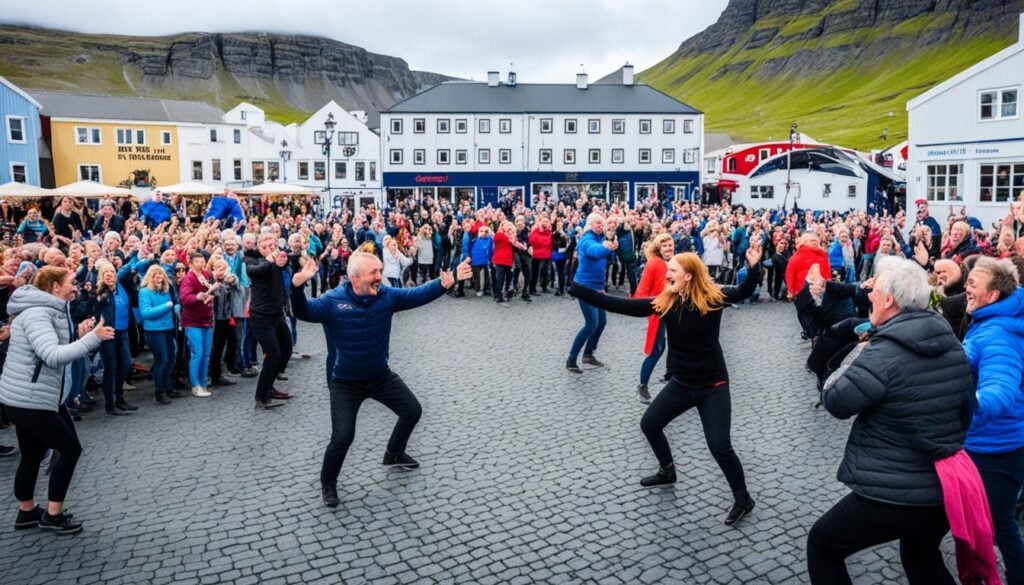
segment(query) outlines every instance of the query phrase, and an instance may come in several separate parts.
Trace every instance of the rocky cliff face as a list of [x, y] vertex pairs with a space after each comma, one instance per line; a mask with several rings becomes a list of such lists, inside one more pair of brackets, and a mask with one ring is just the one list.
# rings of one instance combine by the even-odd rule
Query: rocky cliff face
[[362, 48], [325, 38], [259, 33], [218, 34], [194, 33], [155, 38], [76, 34], [16, 27], [0, 27], [0, 47], [6, 48], [0, 72], [25, 88], [36, 88], [134, 93], [149, 97], [195, 97], [229, 107], [241, 99], [262, 100], [273, 108], [309, 112], [317, 109], [333, 98], [345, 107], [377, 112], [433, 83], [449, 78], [443, 75], [412, 71], [403, 59], [369, 52]]

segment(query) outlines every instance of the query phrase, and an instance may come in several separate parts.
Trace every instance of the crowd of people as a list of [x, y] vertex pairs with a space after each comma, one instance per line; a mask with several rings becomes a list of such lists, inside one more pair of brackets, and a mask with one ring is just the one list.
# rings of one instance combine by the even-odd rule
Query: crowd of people
[[[74, 533], [82, 526], [61, 508], [81, 448], [72, 423], [103, 404], [104, 413], [117, 418], [138, 410], [124, 391], [145, 375], [152, 378], [154, 407], [165, 407], [188, 393], [202, 399], [242, 377], [256, 377], [255, 404], [260, 411], [281, 407], [292, 395], [281, 387], [302, 320], [325, 323], [333, 430], [321, 477], [325, 505], [338, 505], [335, 483], [351, 437], [357, 405], [365, 398], [379, 399], [400, 414], [384, 463], [414, 468], [417, 464], [403, 449], [419, 417], [419, 403], [400, 379], [375, 360], [350, 361], [353, 355], [386, 355], [391, 314], [447, 294], [465, 303], [485, 296], [497, 306], [527, 305], [535, 295], [575, 296], [585, 324], [571, 343], [565, 369], [576, 375], [603, 364], [596, 354], [608, 310], [648, 318], [644, 363], [638, 365], [637, 396], [649, 406], [640, 425], [660, 464], [656, 473], [640, 481], [647, 488], [676, 482], [676, 465], [663, 430], [675, 417], [696, 406], [711, 449], [737, 499], [724, 520], [733, 525], [754, 509], [739, 458], [731, 447], [729, 384], [718, 336], [722, 310], [769, 299], [793, 304], [803, 337], [811, 342], [806, 366], [816, 377], [822, 405], [836, 417], [856, 417], [839, 477], [853, 492], [814, 525], [807, 545], [811, 579], [816, 583], [850, 582], [842, 562], [851, 553], [877, 543], [900, 538], [911, 583], [952, 582], [936, 548], [948, 529], [947, 481], [979, 478], [1009, 583], [1024, 583], [1024, 551], [1013, 514], [1024, 480], [1024, 365], [1024, 293], [1019, 287], [1024, 259], [1024, 191], [999, 222], [987, 227], [963, 209], [940, 222], [920, 199], [909, 215], [748, 208], [646, 198], [631, 209], [621, 203], [540, 195], [531, 207], [507, 198], [498, 207], [473, 208], [471, 202], [408, 198], [355, 210], [323, 211], [317, 199], [279, 201], [240, 198], [228, 191], [198, 213], [193, 203], [158, 195], [138, 206], [129, 200], [101, 202], [95, 212], [77, 198], [61, 198], [56, 208], [0, 206], [3, 254], [0, 287], [3, 422], [13, 422], [22, 455], [15, 481], [19, 510], [16, 526]], [[39, 466], [51, 449], [49, 504], [41, 509], [32, 497]], [[654, 396], [651, 381], [657, 362], [668, 351], [664, 388]], [[339, 315], [330, 303], [340, 298], [364, 313]], [[356, 335], [358, 327], [380, 327], [383, 343]], [[153, 354], [149, 372], [137, 364], [143, 351]], [[0, 445], [0, 456], [16, 450]]]

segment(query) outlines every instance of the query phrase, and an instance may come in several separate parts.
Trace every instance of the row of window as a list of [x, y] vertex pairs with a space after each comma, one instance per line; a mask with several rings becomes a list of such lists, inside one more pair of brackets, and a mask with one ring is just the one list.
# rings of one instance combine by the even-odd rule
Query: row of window
[[[750, 195], [751, 199], [774, 199], [774, 186], [768, 185], [752, 185]], [[827, 198], [831, 197], [832, 191], [832, 184], [828, 183], [823, 185], [822, 197]], [[853, 198], [857, 197], [857, 185], [848, 185], [847, 197]]]
[[[447, 134], [452, 132], [452, 120], [440, 117], [436, 122], [436, 134]], [[627, 122], [625, 118], [611, 119], [611, 133], [616, 134], [625, 134], [627, 130]], [[554, 118], [539, 118], [539, 133], [553, 133]], [[578, 119], [568, 118], [564, 120], [563, 130], [565, 134], [576, 134], [578, 130]], [[587, 119], [586, 123], [588, 134], [601, 134], [601, 119]], [[513, 120], [509, 118], [498, 118], [498, 132], [505, 134], [511, 133]], [[458, 134], [468, 133], [468, 119], [458, 117], [454, 122], [454, 131]], [[662, 119], [662, 134], [674, 134], [676, 130], [676, 119]], [[652, 134], [652, 119], [639, 119], [638, 130], [640, 134]], [[421, 134], [426, 132], [426, 118], [413, 118], [413, 133]], [[479, 118], [477, 132], [482, 134], [491, 133], [491, 120], [487, 118]], [[404, 119], [394, 118], [391, 122], [391, 134], [403, 134]], [[693, 120], [688, 119], [683, 121], [683, 132], [689, 134], [694, 132]]]
[[[241, 144], [241, 129], [233, 129], [233, 144]], [[219, 141], [218, 138], [218, 129], [212, 128], [210, 130], [210, 142], [214, 143]]]
[[[451, 165], [451, 149], [438, 149], [436, 153], [436, 165]], [[404, 149], [390, 149], [389, 159], [392, 165], [404, 165]], [[553, 164], [553, 149], [539, 149], [537, 161], [541, 164]], [[661, 164], [674, 164], [676, 160], [676, 150], [670, 148], [662, 149]], [[497, 163], [502, 164], [512, 164], [512, 149], [498, 149]], [[611, 149], [611, 164], [625, 164], [625, 150], [620, 148]], [[644, 148], [638, 150], [638, 163], [649, 165], [652, 161], [652, 149]], [[426, 149], [414, 149], [412, 164], [417, 165], [426, 165]], [[588, 149], [588, 164], [600, 164], [602, 160], [602, 149]], [[491, 149], [477, 149], [478, 164], [491, 164]], [[455, 165], [468, 164], [468, 149], [457, 149], [455, 153]], [[576, 149], [563, 149], [563, 164], [576, 164]], [[683, 164], [694, 164], [696, 155], [694, 150], [683, 150]]]
[[[147, 131], [143, 129], [123, 128], [115, 128], [115, 135], [116, 145], [145, 145], [147, 141]], [[80, 145], [102, 145], [102, 135], [101, 128], [80, 126], [75, 128], [76, 143]], [[167, 146], [172, 145], [172, 132], [164, 129], [160, 134], [160, 145]], [[240, 129], [233, 129], [233, 144], [241, 144], [242, 133]], [[218, 129], [210, 128], [210, 142], [219, 142]]]
[[[354, 169], [353, 180], [358, 181], [377, 181], [377, 161], [364, 162], [358, 161], [353, 164]], [[312, 161], [312, 179], [318, 181], [324, 181], [326, 165], [325, 161]], [[334, 161], [334, 179], [348, 179], [348, 163], [344, 161]], [[298, 180], [310, 180], [310, 161], [297, 161]], [[199, 181], [204, 180], [204, 161], [192, 161], [192, 180]], [[221, 164], [220, 159], [212, 159], [210, 168], [212, 181], [222, 181]], [[242, 159], [233, 159], [233, 180], [242, 181]], [[276, 170], [280, 167], [276, 161], [271, 161], [268, 166]], [[255, 161], [254, 164], [264, 165], [263, 161]], [[369, 171], [369, 179], [367, 179], [367, 167]]]
[[[1006, 203], [1012, 201], [1016, 193], [1024, 189], [1024, 162], [1011, 162], [999, 164], [979, 164], [979, 201], [985, 203]], [[930, 201], [963, 201], [964, 173], [965, 164], [936, 164], [927, 166], [926, 199]]]

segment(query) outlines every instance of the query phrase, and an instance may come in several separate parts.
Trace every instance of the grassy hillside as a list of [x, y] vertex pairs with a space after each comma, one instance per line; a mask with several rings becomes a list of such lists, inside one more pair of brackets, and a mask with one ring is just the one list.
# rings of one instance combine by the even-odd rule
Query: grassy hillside
[[[953, 41], [923, 46], [921, 39], [950, 23], [950, 15], [923, 16], [902, 22], [894, 27], [862, 29], [806, 40], [794, 40], [819, 25], [825, 13], [760, 21], [724, 53], [707, 53], [686, 57], [674, 55], [639, 75], [641, 80], [705, 112], [707, 131], [728, 133], [743, 140], [781, 139], [788, 136], [790, 123], [798, 122], [801, 131], [821, 140], [866, 150], [885, 147], [907, 139], [906, 102], [948, 78], [1012, 44], [1016, 38], [1016, 23], [1007, 23], [1005, 34], [957, 35]], [[840, 66], [803, 67], [800, 72], [765, 73], [782, 58], [797, 56], [806, 62], [808, 55], [826, 54], [841, 49], [847, 56]], [[744, 43], [761, 29], [779, 28], [778, 41], [756, 49], [743, 49]], [[884, 128], [888, 128], [888, 141], [880, 140]], [[723, 68], [733, 65], [733, 72]]]

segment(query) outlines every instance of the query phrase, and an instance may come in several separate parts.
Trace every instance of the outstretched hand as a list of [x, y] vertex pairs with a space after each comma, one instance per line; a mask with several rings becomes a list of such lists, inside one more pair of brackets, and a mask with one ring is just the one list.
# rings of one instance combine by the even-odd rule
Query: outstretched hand
[[446, 289], [450, 289], [454, 285], [455, 281], [452, 271], [448, 270], [444, 270], [446, 271], [441, 271], [440, 276], [441, 285]]
[[471, 260], [467, 256], [457, 267], [457, 271], [456, 275], [458, 280], [461, 281], [469, 280], [472, 276]]

